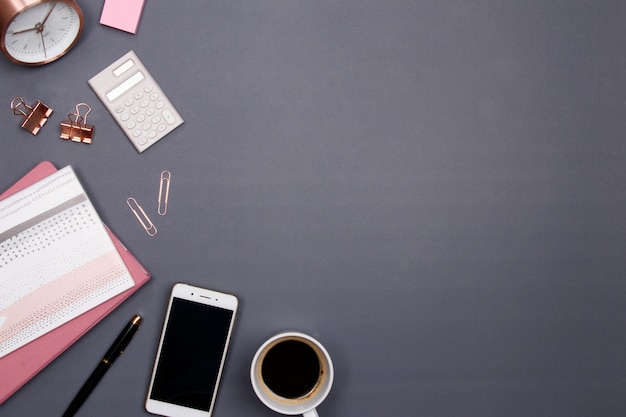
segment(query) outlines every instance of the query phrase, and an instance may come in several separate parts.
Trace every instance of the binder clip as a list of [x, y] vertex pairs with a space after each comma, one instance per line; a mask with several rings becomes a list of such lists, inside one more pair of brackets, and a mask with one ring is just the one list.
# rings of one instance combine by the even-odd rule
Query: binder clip
[[33, 135], [37, 135], [52, 113], [53, 110], [38, 100], [33, 107], [27, 105], [24, 101], [22, 97], [15, 97], [11, 102], [11, 108], [14, 114], [15, 115], [24, 117], [25, 119], [21, 125], [22, 128], [32, 133]]
[[[94, 125], [87, 125], [87, 116], [91, 111], [91, 107], [85, 103], [80, 103], [75, 106], [76, 113], [72, 114], [68, 114], [68, 119], [64, 121], [60, 124], [60, 138], [66, 140], [71, 140], [75, 142], [80, 142], [91, 145], [94, 132]], [[87, 111], [84, 115], [81, 115], [79, 108], [82, 106], [86, 107]]]

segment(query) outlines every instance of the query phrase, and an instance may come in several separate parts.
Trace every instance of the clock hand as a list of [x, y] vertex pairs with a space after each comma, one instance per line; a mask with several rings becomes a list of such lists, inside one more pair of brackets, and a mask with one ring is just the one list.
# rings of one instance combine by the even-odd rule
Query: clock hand
[[46, 49], [44, 36], [43, 31], [40, 32], [42, 43], [42, 44], [44, 52], [44, 55], [47, 59], [47, 53]]
[[51, 14], [57, 3], [53, 3], [51, 6], [42, 22], [37, 24], [36, 27], [38, 29], [41, 36], [42, 44], [44, 52], [44, 55], [47, 59], [47, 53], [45, 43], [44, 33], [43, 32], [45, 27], [44, 26]]
[[52, 4], [49, 10], [44, 18], [42, 22], [38, 22], [34, 27], [18, 31], [13, 31], [12, 34], [15, 35], [27, 32], [36, 30], [37, 31], [42, 32], [45, 24], [52, 12], [56, 5], [56, 3], [55, 3], [53, 4]]
[[40, 32], [42, 32], [45, 24], [52, 12], [56, 5], [56, 3], [52, 4], [49, 10], [44, 18], [42, 22], [38, 22], [35, 26], [31, 28], [18, 31], [13, 31], [12, 34], [14, 35], [23, 33], [36, 30]]
[[51, 14], [56, 5], [56, 3], [53, 3], [50, 8], [44, 19], [41, 23], [42, 30], [47, 20]]
[[18, 31], [14, 31], [10, 33], [14, 35], [15, 35], [31, 31], [38, 30], [40, 29], [38, 28], [40, 27], [36, 26], [35, 27]]

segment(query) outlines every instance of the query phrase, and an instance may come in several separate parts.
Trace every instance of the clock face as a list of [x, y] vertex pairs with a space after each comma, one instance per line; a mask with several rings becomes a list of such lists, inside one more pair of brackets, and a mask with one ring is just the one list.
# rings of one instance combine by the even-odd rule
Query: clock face
[[67, 3], [51, 1], [35, 5], [18, 14], [10, 23], [5, 34], [4, 45], [6, 51], [13, 59], [21, 63], [34, 65], [46, 63], [55, 60], [67, 52], [77, 39], [82, 29], [82, 16], [79, 15], [79, 11]]

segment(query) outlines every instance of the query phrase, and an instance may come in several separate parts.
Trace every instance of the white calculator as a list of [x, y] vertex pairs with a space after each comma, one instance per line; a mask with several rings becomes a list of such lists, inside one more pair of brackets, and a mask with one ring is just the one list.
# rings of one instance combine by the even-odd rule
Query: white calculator
[[134, 52], [130, 51], [88, 81], [91, 87], [115, 119], [140, 154], [184, 122], [182, 118]]

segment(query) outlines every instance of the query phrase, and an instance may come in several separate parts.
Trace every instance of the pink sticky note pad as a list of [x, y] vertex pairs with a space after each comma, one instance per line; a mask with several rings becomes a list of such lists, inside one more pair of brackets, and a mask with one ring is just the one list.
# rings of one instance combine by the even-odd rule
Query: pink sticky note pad
[[143, 8], [145, 0], [105, 0], [101, 16], [100, 23], [104, 25], [119, 29], [134, 34], [136, 33]]

